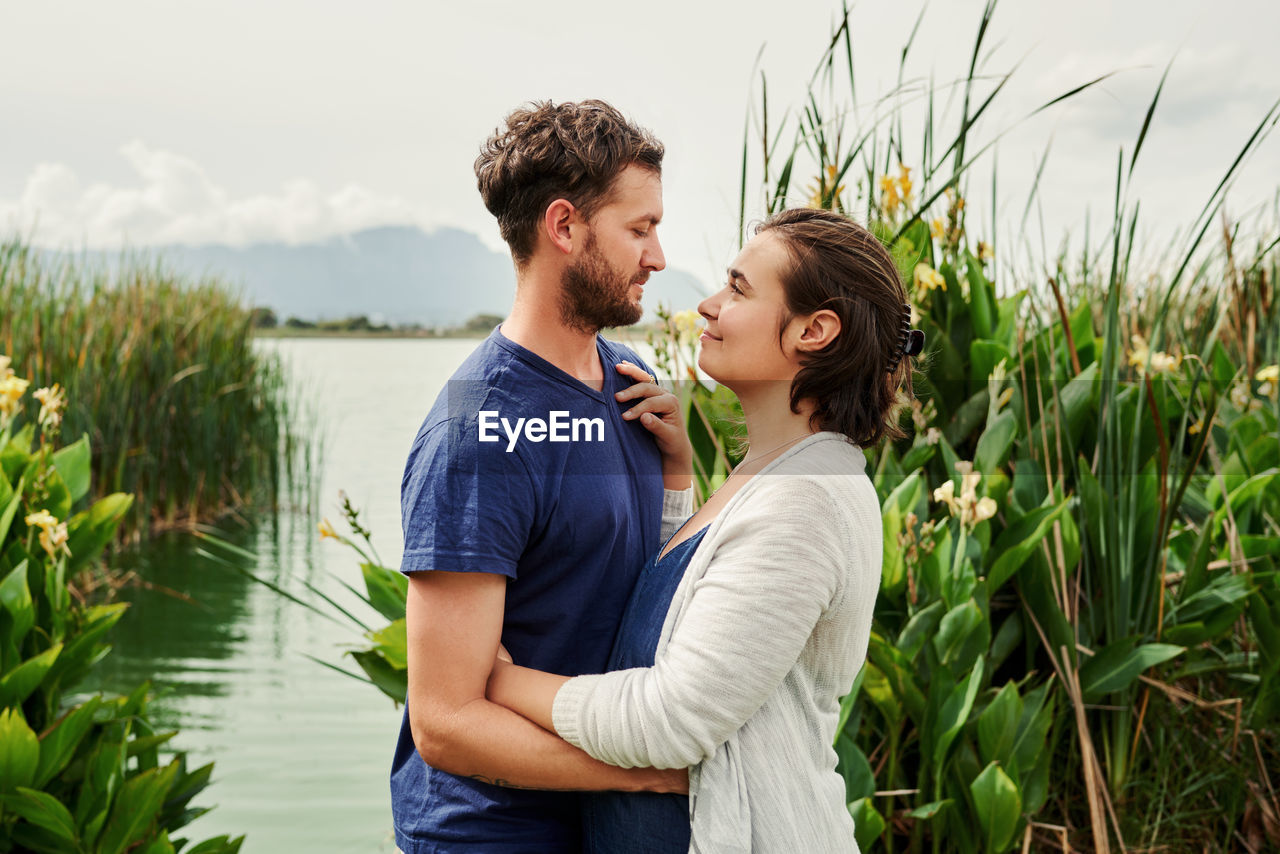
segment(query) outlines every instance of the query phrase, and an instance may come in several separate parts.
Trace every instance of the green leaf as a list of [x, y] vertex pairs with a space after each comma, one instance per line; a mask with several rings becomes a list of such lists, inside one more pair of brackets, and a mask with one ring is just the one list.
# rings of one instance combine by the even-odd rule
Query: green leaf
[[991, 762], [970, 786], [985, 845], [985, 851], [998, 852], [1005, 850], [1012, 839], [1019, 823], [1021, 811], [1021, 798], [1018, 788], [997, 763]]
[[981, 338], [990, 338], [993, 333], [997, 314], [994, 297], [989, 284], [983, 274], [980, 263], [967, 250], [964, 254], [966, 277], [969, 284], [969, 308], [975, 334]]
[[183, 854], [236, 854], [239, 850], [243, 841], [243, 836], [232, 838], [226, 835], [222, 835], [205, 841], [188, 850]]
[[24, 560], [15, 567], [0, 583], [0, 604], [10, 615], [12, 622], [7, 639], [15, 648], [19, 646], [34, 623], [35, 617], [33, 603], [27, 581], [27, 569], [28, 563]]
[[86, 433], [76, 442], [53, 452], [53, 464], [66, 486], [71, 502], [76, 502], [88, 493], [90, 485], [90, 468], [91, 454], [88, 434]]
[[[936, 634], [933, 639], [933, 645], [940, 661], [945, 665], [959, 664], [960, 673], [966, 671], [974, 658], [986, 649], [989, 638], [989, 627], [981, 610], [974, 600], [970, 599], [952, 608], [942, 617]], [[978, 645], [979, 649], [971, 649], [975, 645], [969, 643], [971, 637], [979, 627], [987, 626], [987, 634]]]
[[915, 819], [928, 821], [935, 817], [943, 809], [952, 804], [952, 799], [944, 799], [925, 804], [915, 808], [906, 813], [907, 817]]
[[947, 753], [952, 743], [966, 722], [982, 680], [984, 669], [984, 660], [979, 657], [976, 661], [973, 669], [967, 678], [955, 686], [943, 703], [935, 722], [935, 730], [938, 734], [932, 752], [932, 757], [935, 769], [941, 769]]
[[62, 679], [68, 685], [73, 684], [82, 677], [99, 657], [102, 650], [101, 639], [122, 616], [128, 607], [127, 603], [93, 606], [83, 611], [80, 631], [67, 642], [62, 653], [51, 669], [50, 677]]
[[178, 769], [176, 761], [162, 769], [151, 769], [135, 775], [124, 782], [116, 798], [108, 820], [98, 841], [99, 850], [105, 854], [120, 854], [145, 838], [146, 832], [162, 806]]
[[146, 847], [138, 850], [137, 854], [174, 854], [175, 850], [174, 846], [169, 839], [167, 831], [161, 831], [160, 835], [149, 843]]
[[0, 468], [5, 478], [12, 482], [16, 478], [17, 474], [25, 469], [30, 461], [32, 442], [34, 438], [34, 425], [28, 422], [0, 451]]
[[398, 670], [407, 670], [407, 636], [406, 619], [402, 617], [378, 631], [368, 633], [367, 637], [374, 642], [376, 651], [394, 668]]
[[996, 365], [1003, 361], [1009, 366], [1017, 364], [1006, 346], [998, 341], [980, 338], [974, 340], [970, 345], [970, 367], [972, 379], [979, 381], [987, 380], [993, 372]]
[[68, 576], [72, 576], [79, 570], [90, 564], [113, 538], [117, 528], [132, 504], [134, 496], [122, 493], [115, 493], [97, 501], [87, 510], [73, 517], [68, 523], [68, 546], [72, 554], [67, 563]]
[[0, 543], [3, 543], [11, 527], [12, 523], [21, 504], [22, 496], [22, 491], [19, 490], [14, 493], [0, 512]]
[[44, 787], [47, 782], [63, 770], [71, 759], [85, 734], [93, 722], [94, 715], [101, 703], [100, 697], [94, 696], [62, 717], [40, 737], [40, 755], [34, 781], [35, 786]]
[[1184, 647], [1159, 643], [1144, 644], [1135, 648], [1133, 638], [1112, 643], [1084, 663], [1079, 672], [1080, 684], [1085, 701], [1096, 700], [1104, 695], [1125, 690], [1144, 672], [1151, 667], [1169, 660], [1185, 651]]
[[997, 472], [1005, 464], [1017, 433], [1017, 419], [1012, 409], [1005, 409], [990, 422], [980, 437], [975, 450], [974, 471], [987, 475]]
[[945, 612], [945, 603], [940, 600], [935, 600], [912, 616], [897, 638], [896, 646], [909, 661], [913, 661], [926, 641], [935, 635], [938, 626]]
[[39, 758], [39, 742], [36, 735], [27, 724], [20, 710], [16, 708], [0, 710], [0, 792], [11, 791], [21, 786], [30, 786], [34, 778]]
[[352, 651], [348, 652], [356, 661], [380, 690], [397, 703], [403, 703], [407, 696], [407, 670], [396, 669], [375, 651]]
[[863, 797], [848, 803], [848, 810], [854, 821], [855, 833], [855, 839], [859, 850], [866, 851], [870, 849], [876, 840], [884, 831], [886, 824], [884, 819], [872, 804], [870, 797]]
[[361, 568], [370, 602], [377, 611], [389, 620], [398, 620], [405, 616], [408, 579], [405, 575], [395, 570], [369, 563], [362, 563]]
[[978, 718], [979, 749], [982, 760], [989, 763], [998, 762], [1007, 766], [1011, 763], [1018, 723], [1022, 710], [1022, 703], [1015, 684], [1011, 680], [1000, 691], [992, 701], [981, 713]]
[[40, 684], [62, 651], [62, 643], [54, 646], [27, 660], [6, 674], [0, 681], [0, 706], [20, 706]]
[[5, 797], [5, 807], [26, 821], [49, 832], [58, 838], [74, 846], [77, 840], [75, 822], [65, 806], [50, 794], [24, 787], [17, 787], [16, 794]]
[[1054, 506], [1039, 508], [1022, 517], [1002, 531], [992, 548], [995, 558], [987, 575], [987, 590], [993, 595], [1005, 581], [1020, 569], [1032, 552], [1040, 547], [1056, 519], [1069, 507], [1065, 501]]

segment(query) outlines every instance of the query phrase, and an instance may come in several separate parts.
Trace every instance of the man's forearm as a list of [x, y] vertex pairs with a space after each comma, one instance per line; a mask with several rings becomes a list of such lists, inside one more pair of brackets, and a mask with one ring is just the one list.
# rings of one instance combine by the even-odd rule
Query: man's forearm
[[418, 748], [430, 765], [446, 772], [510, 788], [556, 790], [681, 791], [680, 776], [650, 768], [621, 769], [595, 760], [579, 749], [510, 710], [484, 699], [477, 699], [423, 729], [433, 734]]

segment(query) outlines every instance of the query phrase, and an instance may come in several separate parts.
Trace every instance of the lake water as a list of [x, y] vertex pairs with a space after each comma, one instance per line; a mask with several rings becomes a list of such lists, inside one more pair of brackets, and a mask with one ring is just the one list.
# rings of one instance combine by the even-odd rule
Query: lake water
[[[308, 655], [358, 671], [353, 661], [342, 658], [343, 645], [361, 642], [359, 634], [305, 609], [230, 568], [197, 554], [198, 542], [188, 533], [164, 535], [124, 561], [151, 587], [126, 589], [121, 597], [133, 604], [113, 635], [114, 651], [103, 663], [103, 685], [123, 689], [151, 678], [159, 695], [152, 707], [159, 726], [182, 729], [173, 746], [188, 751], [191, 767], [215, 761], [213, 784], [192, 805], [217, 807], [181, 834], [194, 841], [220, 834], [247, 834], [243, 854], [286, 852], [393, 852], [387, 775], [401, 712], [379, 691], [315, 663]], [[412, 439], [437, 393], [478, 340], [288, 339], [260, 341], [259, 346], [279, 351], [295, 379], [313, 396], [324, 447], [317, 469], [319, 512], [286, 509], [274, 518], [259, 518], [228, 537], [260, 557], [241, 565], [306, 599], [303, 578], [309, 581], [377, 627], [387, 622], [342, 589], [338, 577], [363, 590], [355, 553], [331, 541], [318, 541], [317, 518], [325, 515], [344, 533], [337, 492], [344, 489], [359, 510], [384, 563], [397, 566], [401, 549], [398, 494], [401, 473]]]

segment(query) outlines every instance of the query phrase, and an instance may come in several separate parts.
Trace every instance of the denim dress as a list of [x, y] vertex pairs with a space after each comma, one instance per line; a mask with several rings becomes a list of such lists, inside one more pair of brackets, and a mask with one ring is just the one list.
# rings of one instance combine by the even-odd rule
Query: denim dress
[[[584, 850], [589, 854], [686, 854], [690, 844], [690, 826], [688, 797], [684, 795], [652, 793], [601, 792], [588, 794], [584, 799]], [[674, 547], [660, 559], [661, 549], [654, 553], [641, 571], [625, 610], [607, 668], [611, 671], [653, 666], [657, 643], [673, 596], [688, 563], [706, 532], [705, 528]]]

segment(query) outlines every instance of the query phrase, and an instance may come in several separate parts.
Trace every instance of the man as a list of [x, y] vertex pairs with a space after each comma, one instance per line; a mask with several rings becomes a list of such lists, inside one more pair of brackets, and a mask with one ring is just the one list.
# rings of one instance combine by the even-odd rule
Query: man
[[[597, 336], [601, 328], [638, 322], [644, 282], [666, 265], [656, 231], [661, 215], [661, 143], [601, 101], [517, 109], [485, 144], [475, 166], [480, 191], [512, 252], [518, 286], [510, 315], [453, 375], [416, 436], [401, 485], [405, 550], [401, 570], [410, 577], [407, 607], [409, 694], [390, 777], [397, 844], [406, 853], [552, 854], [579, 850], [579, 807], [573, 789], [680, 790], [683, 773], [607, 767], [513, 712], [485, 700], [485, 685], [501, 642], [519, 663], [565, 675], [602, 672], [635, 577], [658, 542], [665, 490], [689, 486], [687, 444], [672, 425], [626, 412], [650, 405], [616, 397], [649, 371], [630, 349]], [[687, 494], [666, 498], [675, 511]]]

